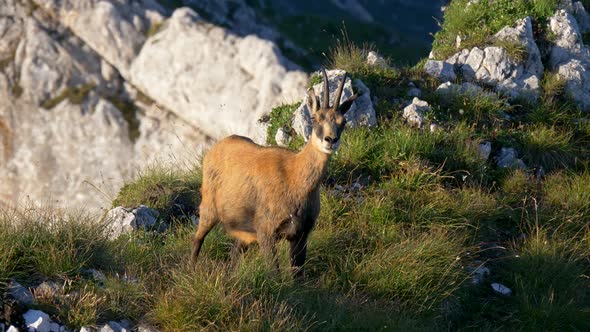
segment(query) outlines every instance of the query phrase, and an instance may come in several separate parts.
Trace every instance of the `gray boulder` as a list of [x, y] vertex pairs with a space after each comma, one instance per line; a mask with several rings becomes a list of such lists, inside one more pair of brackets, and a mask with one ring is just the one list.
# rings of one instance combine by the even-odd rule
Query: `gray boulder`
[[[370, 91], [363, 82], [357, 79], [353, 83], [348, 77], [344, 86], [339, 104], [351, 97], [354, 94], [353, 89], [360, 95], [353, 103], [350, 109], [344, 116], [347, 122], [347, 126], [354, 127], [360, 126], [371, 127], [375, 126], [377, 122], [375, 111], [371, 100]], [[306, 101], [308, 97], [306, 94], [300, 106], [295, 110], [292, 125], [293, 128], [297, 134], [302, 136], [306, 142], [311, 134], [312, 124], [310, 115]], [[333, 103], [338, 85], [339, 85], [345, 72], [342, 70], [328, 70], [327, 73], [329, 84], [329, 94], [330, 102]], [[320, 99], [320, 104], [323, 99], [323, 89], [324, 83], [322, 82], [313, 86], [315, 93]]]
[[288, 132], [284, 127], [280, 127], [277, 131], [275, 138], [277, 145], [284, 147], [288, 146], [291, 141], [291, 136]]
[[424, 70], [425, 68], [426, 73], [436, 78], [441, 81], [453, 81], [457, 78], [452, 64], [448, 62], [444, 61], [432, 60], [428, 60], [425, 64]]
[[32, 294], [29, 289], [23, 286], [19, 283], [15, 281], [11, 281], [7, 288], [7, 294], [12, 297], [18, 302], [26, 305], [30, 305], [34, 302], [34, 298]]
[[582, 38], [578, 25], [572, 14], [564, 10], [559, 10], [550, 19], [549, 28], [554, 33], [555, 37], [551, 51], [549, 61], [551, 70], [555, 72], [566, 81], [566, 91], [579, 107], [586, 111], [590, 111], [590, 53], [587, 47], [583, 45]]
[[422, 127], [424, 119], [424, 112], [430, 111], [430, 107], [427, 102], [415, 97], [410, 105], [404, 108], [403, 113], [403, 117], [410, 126], [420, 128]]
[[483, 142], [479, 144], [478, 149], [478, 155], [482, 160], [486, 161], [488, 160], [490, 155], [491, 155], [492, 147], [490, 142]]
[[513, 148], [506, 148], [502, 147], [500, 153], [496, 158], [497, 163], [498, 167], [505, 168], [512, 168], [525, 169], [526, 167], [525, 163], [517, 157], [517, 151]]
[[123, 234], [129, 234], [140, 229], [145, 229], [143, 230], [151, 229], [155, 227], [159, 216], [158, 212], [143, 205], [133, 209], [119, 206], [114, 208], [107, 213], [105, 218], [107, 235], [112, 239], [116, 239]]

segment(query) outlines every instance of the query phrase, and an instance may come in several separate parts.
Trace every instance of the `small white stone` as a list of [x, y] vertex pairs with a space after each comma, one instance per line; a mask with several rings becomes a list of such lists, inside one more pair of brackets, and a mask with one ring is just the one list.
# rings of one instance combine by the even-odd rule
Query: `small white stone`
[[431, 122], [429, 129], [430, 127], [430, 132], [433, 133], [434, 133], [440, 130], [440, 129], [439, 125], [435, 122], [433, 122], [432, 124]]
[[501, 284], [497, 283], [492, 283], [491, 286], [494, 291], [502, 295], [507, 296], [511, 295], [512, 293], [511, 289]]
[[485, 278], [486, 277], [490, 275], [490, 271], [487, 267], [483, 266], [478, 266], [473, 272], [472, 276], [472, 280], [473, 284], [480, 284]]
[[490, 142], [482, 142], [481, 144], [480, 142], [478, 149], [478, 153], [479, 157], [483, 160], [488, 160], [489, 157], [491, 153], [492, 147]]
[[287, 130], [286, 131], [284, 127], [282, 127], [277, 130], [275, 137], [276, 144], [282, 147], [284, 147], [288, 146], [291, 141], [291, 136]]

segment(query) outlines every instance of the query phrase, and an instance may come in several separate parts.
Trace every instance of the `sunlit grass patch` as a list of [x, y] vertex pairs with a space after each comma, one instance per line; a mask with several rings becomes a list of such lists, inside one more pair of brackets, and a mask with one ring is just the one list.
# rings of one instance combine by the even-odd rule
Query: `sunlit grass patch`
[[542, 166], [545, 170], [549, 171], [560, 168], [565, 168], [573, 165], [576, 155], [576, 148], [573, 139], [573, 132], [563, 129], [541, 125], [537, 125], [527, 130], [523, 131], [519, 137], [519, 141], [524, 157], [524, 161], [529, 165], [534, 167]]
[[448, 231], [434, 229], [429, 232], [421, 232], [417, 234], [401, 234], [398, 242], [379, 247], [371, 254], [366, 255], [354, 269], [352, 276], [353, 280], [359, 283], [358, 287], [380, 295], [415, 311], [426, 311], [437, 307], [457, 290], [466, 277], [461, 265], [461, 257], [467, 249], [462, 245], [463, 239], [457, 239]]

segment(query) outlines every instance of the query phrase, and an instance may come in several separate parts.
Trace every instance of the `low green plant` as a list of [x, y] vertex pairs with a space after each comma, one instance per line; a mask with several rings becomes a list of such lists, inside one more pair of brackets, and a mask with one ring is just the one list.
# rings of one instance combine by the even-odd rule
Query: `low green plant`
[[86, 83], [88, 84], [84, 84], [72, 87], [66, 87], [61, 93], [54, 97], [46, 100], [40, 106], [47, 109], [52, 109], [66, 99], [73, 104], [77, 105], [81, 104], [91, 90], [95, 88], [95, 84], [91, 83]]
[[290, 144], [290, 147], [294, 148], [302, 146], [303, 139], [300, 137], [296, 137], [296, 134], [291, 126], [292, 121], [294, 112], [300, 104], [298, 103], [292, 104], [286, 104], [278, 106], [273, 108], [269, 116], [269, 125], [267, 129], [267, 145], [276, 145], [275, 138], [277, 132], [280, 128], [284, 128], [292, 137], [295, 136], [295, 139], [292, 139], [292, 144]]
[[503, 40], [496, 40], [494, 43], [495, 46], [503, 48], [507, 53], [508, 57], [513, 61], [517, 63], [523, 63], [527, 59], [528, 55], [528, 51], [525, 45], [518, 41], [502, 39]]

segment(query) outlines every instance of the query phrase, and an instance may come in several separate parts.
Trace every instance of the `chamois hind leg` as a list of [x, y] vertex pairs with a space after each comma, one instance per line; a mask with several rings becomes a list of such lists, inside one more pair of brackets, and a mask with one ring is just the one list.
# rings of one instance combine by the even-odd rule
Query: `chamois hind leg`
[[303, 265], [304, 265], [306, 259], [307, 243], [307, 234], [303, 235], [290, 240], [290, 256], [292, 272], [295, 279], [303, 279], [304, 275]]
[[[192, 240], [192, 246], [191, 251], [190, 264], [194, 267], [202, 246], [204, 240], [207, 235], [211, 230], [217, 223], [217, 219], [213, 218], [206, 213], [201, 212], [201, 214], [197, 230]], [[200, 210], [203, 211], [204, 209]]]
[[279, 263], [277, 253], [277, 248], [276, 248], [278, 240], [274, 234], [269, 234], [259, 231], [257, 235], [259, 245], [262, 252], [265, 258], [265, 260], [269, 267], [274, 268], [278, 274], [279, 271]]
[[248, 248], [248, 244], [242, 240], [236, 239], [232, 248], [230, 257], [232, 264], [232, 265], [236, 266], [238, 262], [240, 257], [246, 252]]

